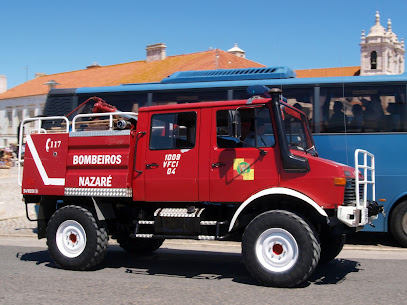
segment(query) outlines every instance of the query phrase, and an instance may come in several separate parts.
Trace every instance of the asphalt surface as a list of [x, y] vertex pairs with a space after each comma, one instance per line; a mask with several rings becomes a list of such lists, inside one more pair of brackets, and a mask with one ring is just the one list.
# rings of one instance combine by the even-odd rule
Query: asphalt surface
[[[25, 204], [22, 200], [21, 189], [18, 183], [18, 170], [16, 166], [8, 169], [0, 168], [0, 236], [4, 243], [8, 244], [20, 240], [26, 243], [32, 238], [32, 243], [42, 246], [46, 244], [44, 240], [36, 241], [36, 222], [27, 220]], [[356, 251], [363, 252], [364, 249], [366, 254], [373, 254], [377, 252], [384, 251], [388, 256], [392, 250], [395, 255], [402, 256], [407, 258], [407, 249], [399, 247], [390, 234], [384, 233], [359, 232], [347, 238], [347, 242], [341, 255], [346, 255], [346, 251]], [[164, 245], [168, 247], [181, 249], [188, 248], [195, 248], [200, 249], [209, 247], [216, 245], [224, 247], [225, 251], [240, 252], [240, 243], [175, 240], [167, 240]], [[28, 207], [28, 214], [30, 218], [35, 219], [35, 214], [34, 205]], [[115, 244], [115, 241], [110, 240], [109, 244]]]

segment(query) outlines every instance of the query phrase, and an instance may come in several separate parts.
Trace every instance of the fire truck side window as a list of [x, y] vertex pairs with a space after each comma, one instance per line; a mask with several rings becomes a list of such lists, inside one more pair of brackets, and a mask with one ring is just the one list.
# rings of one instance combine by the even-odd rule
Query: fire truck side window
[[235, 110], [219, 110], [216, 114], [216, 120], [217, 142], [217, 146], [220, 148], [232, 148], [241, 147], [241, 143], [233, 136], [233, 131], [231, 130], [232, 126], [230, 121], [229, 112], [230, 111], [234, 111], [235, 113]]
[[150, 142], [149, 146], [151, 150], [178, 149], [191, 148], [195, 147], [196, 135], [196, 124], [197, 116], [196, 112], [182, 112], [178, 113], [156, 114], [152, 116], [150, 135]]
[[245, 108], [237, 110], [239, 112], [239, 116], [241, 120], [241, 139], [236, 139], [233, 134], [232, 126], [231, 126], [229, 110], [221, 110], [217, 111], [217, 144], [219, 148], [257, 147], [271, 147], [275, 144], [273, 128], [272, 128], [270, 112], [266, 107], [257, 107], [255, 108]]

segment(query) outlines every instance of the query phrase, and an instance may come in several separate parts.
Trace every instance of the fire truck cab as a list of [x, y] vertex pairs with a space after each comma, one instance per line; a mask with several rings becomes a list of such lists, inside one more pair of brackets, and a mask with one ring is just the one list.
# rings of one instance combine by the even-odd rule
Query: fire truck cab
[[[24, 120], [20, 132], [20, 142], [25, 144], [24, 172], [19, 176], [26, 204], [34, 203], [39, 205], [38, 221], [38, 238], [46, 237], [51, 258], [62, 268], [74, 270], [88, 270], [101, 262], [106, 251], [109, 237], [117, 240], [121, 247], [130, 252], [151, 252], [157, 250], [165, 239], [237, 240], [242, 242], [242, 255], [249, 273], [262, 284], [270, 286], [287, 287], [298, 285], [310, 276], [318, 264], [332, 260], [343, 248], [345, 232], [360, 230], [380, 212], [380, 207], [374, 201], [374, 156], [363, 150], [356, 151], [357, 169], [318, 157], [305, 114], [280, 100], [281, 90], [257, 87], [249, 89], [254, 96], [248, 100], [169, 105], [140, 108], [138, 113], [113, 112], [76, 115], [71, 122], [65, 117], [36, 118]], [[39, 125], [36, 132], [24, 136], [24, 124], [34, 121]]]

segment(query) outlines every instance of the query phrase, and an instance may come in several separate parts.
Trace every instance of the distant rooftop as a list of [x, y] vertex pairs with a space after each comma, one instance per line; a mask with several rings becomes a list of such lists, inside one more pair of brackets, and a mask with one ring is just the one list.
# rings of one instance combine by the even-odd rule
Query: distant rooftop
[[107, 66], [93, 65], [87, 69], [42, 76], [38, 77], [8, 90], [0, 95], [0, 100], [27, 96], [44, 95], [48, 94], [49, 86], [43, 85], [51, 80], [58, 83], [57, 88], [97, 87], [106, 86], [112, 86], [129, 83], [139, 83], [158, 82], [172, 74], [178, 71], [197, 70], [230, 69], [244, 68], [265, 67], [264, 65], [244, 58], [238, 57], [225, 51], [216, 49], [201, 52], [172, 56], [168, 56], [164, 59], [151, 61], [144, 60], [126, 63]]

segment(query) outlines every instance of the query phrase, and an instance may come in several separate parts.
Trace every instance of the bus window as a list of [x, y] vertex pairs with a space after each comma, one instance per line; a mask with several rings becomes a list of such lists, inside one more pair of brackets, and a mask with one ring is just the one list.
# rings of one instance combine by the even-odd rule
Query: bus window
[[[136, 94], [132, 93], [132, 94], [127, 93], [123, 94], [107, 94], [101, 93], [99, 94], [93, 94], [89, 96], [88, 95], [84, 96], [80, 96], [78, 103], [79, 105], [89, 98], [96, 95], [98, 97], [103, 99], [107, 103], [116, 107], [118, 111], [131, 112], [137, 112], [140, 107], [146, 106], [147, 102], [147, 94], [143, 93], [144, 94]], [[91, 113], [93, 106], [95, 102], [94, 101], [90, 101], [78, 109], [78, 113]]]
[[227, 100], [227, 90], [205, 91], [201, 91], [195, 90], [191, 91], [183, 90], [178, 92], [174, 91], [175, 92], [162, 92], [164, 93], [159, 92], [153, 93], [152, 105], [172, 104], [181, 103], [190, 103], [208, 101], [218, 101]]
[[314, 99], [314, 95], [313, 88], [283, 88], [283, 95], [286, 99], [288, 104], [301, 111], [305, 113], [312, 131], [315, 132], [313, 107]]
[[[314, 132], [314, 122], [313, 118], [314, 116], [313, 109], [314, 95], [314, 91], [313, 87], [303, 88], [292, 88], [282, 87], [283, 95], [287, 103], [292, 106], [300, 110], [305, 113], [309, 122], [313, 132]], [[246, 99], [250, 98], [250, 97], [245, 89], [233, 90], [233, 99]], [[280, 87], [274, 85], [268, 85], [267, 87], [271, 88]]]
[[321, 132], [330, 133], [342, 133], [347, 132], [356, 133], [395, 132], [406, 131], [407, 126], [405, 125], [407, 111], [406, 102], [405, 86], [377, 86], [373, 87], [369, 86], [345, 86], [341, 87], [329, 87], [321, 88], [320, 101], [320, 111], [321, 115], [320, 128]]

